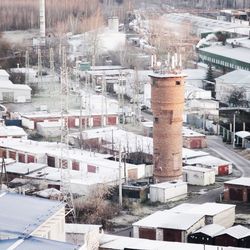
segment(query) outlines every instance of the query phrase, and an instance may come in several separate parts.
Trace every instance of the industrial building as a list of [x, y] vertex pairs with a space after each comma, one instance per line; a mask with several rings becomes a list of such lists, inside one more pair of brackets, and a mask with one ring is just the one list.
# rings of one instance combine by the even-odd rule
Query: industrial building
[[161, 182], [182, 179], [182, 125], [183, 117], [182, 117], [184, 106], [184, 79], [185, 75], [181, 74], [157, 74], [154, 73], [149, 76], [152, 78], [151, 101], [152, 109], [154, 118], [153, 137], [153, 148], [154, 152], [153, 156], [154, 162], [154, 178], [155, 182]]
[[9, 74], [4, 70], [0, 69], [0, 103], [20, 103], [31, 102], [31, 89], [29, 86], [22, 84], [13, 84], [9, 79]]
[[249, 71], [240, 69], [238, 69], [221, 76], [215, 79], [216, 80], [215, 89], [216, 95], [216, 99], [220, 101], [221, 102], [228, 104], [230, 95], [236, 90], [243, 89], [244, 89], [245, 100], [250, 102], [250, 85], [249, 87], [250, 79], [250, 75]]
[[247, 203], [250, 202], [250, 178], [245, 177], [241, 177], [241, 178], [234, 179], [226, 182], [224, 184], [224, 200], [227, 201], [239, 201]]
[[249, 55], [250, 51], [250, 41], [247, 36], [246, 38], [230, 39], [228, 39], [225, 45], [220, 44], [212, 45], [208, 47], [202, 48], [200, 48], [198, 52], [199, 54], [199, 58], [204, 62], [226, 70], [235, 70], [240, 69], [248, 71], [250, 71], [250, 59], [248, 55]]

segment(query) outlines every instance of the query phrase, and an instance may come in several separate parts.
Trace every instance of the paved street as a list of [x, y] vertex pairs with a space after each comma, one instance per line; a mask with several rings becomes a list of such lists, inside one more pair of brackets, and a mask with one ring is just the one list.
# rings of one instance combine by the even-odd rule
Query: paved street
[[250, 177], [250, 161], [246, 159], [229, 148], [232, 146], [228, 146], [223, 143], [220, 137], [216, 136], [207, 136], [208, 147], [213, 151], [215, 152], [225, 159], [233, 163], [240, 172], [241, 170], [242, 176], [249, 177]]

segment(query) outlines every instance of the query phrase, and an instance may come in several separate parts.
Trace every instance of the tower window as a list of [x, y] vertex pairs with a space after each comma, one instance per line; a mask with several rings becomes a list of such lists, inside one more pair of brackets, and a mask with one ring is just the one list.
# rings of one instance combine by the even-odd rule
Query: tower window
[[181, 81], [176, 81], [176, 85], [181, 85]]
[[154, 122], [157, 123], [159, 122], [159, 118], [158, 117], [154, 117]]

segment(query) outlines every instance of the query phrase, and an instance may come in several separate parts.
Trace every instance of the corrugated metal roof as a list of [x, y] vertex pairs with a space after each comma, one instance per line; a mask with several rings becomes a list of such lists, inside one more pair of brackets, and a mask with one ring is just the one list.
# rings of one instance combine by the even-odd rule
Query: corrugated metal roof
[[236, 225], [238, 226], [234, 226], [224, 230], [221, 232], [215, 235], [218, 236], [226, 234], [232, 236], [233, 238], [240, 239], [245, 237], [250, 236], [250, 229], [247, 228], [240, 225]]
[[0, 195], [0, 233], [5, 234], [28, 235], [31, 233], [42, 224], [49, 218], [59, 210], [64, 207], [63, 203], [56, 201], [47, 200], [47, 199], [36, 198], [29, 196], [21, 195], [13, 193], [5, 193], [1, 192]]
[[210, 224], [212, 225], [207, 225], [196, 231], [194, 234], [198, 233], [202, 233], [211, 237], [212, 237], [221, 232], [226, 229], [224, 228], [226, 227], [224, 227], [220, 225], [214, 224]]
[[0, 249], [7, 249], [10, 247], [14, 247], [11, 249], [16, 250], [46, 250], [71, 250], [75, 250], [79, 249], [79, 247], [75, 245], [69, 243], [56, 241], [40, 238], [34, 237], [27, 237], [29, 238], [21, 239], [20, 238], [5, 240], [1, 240], [0, 243]]

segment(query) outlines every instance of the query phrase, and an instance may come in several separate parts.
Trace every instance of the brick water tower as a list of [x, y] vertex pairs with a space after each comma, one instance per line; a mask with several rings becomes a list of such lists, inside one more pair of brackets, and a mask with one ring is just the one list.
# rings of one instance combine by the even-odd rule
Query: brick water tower
[[182, 180], [182, 128], [184, 104], [184, 82], [185, 76], [180, 72], [172, 71], [167, 73], [152, 73], [150, 76], [152, 81], [151, 96], [151, 105], [154, 117], [153, 136], [153, 146], [154, 154], [153, 152], [154, 164], [154, 183], [177, 180]]

